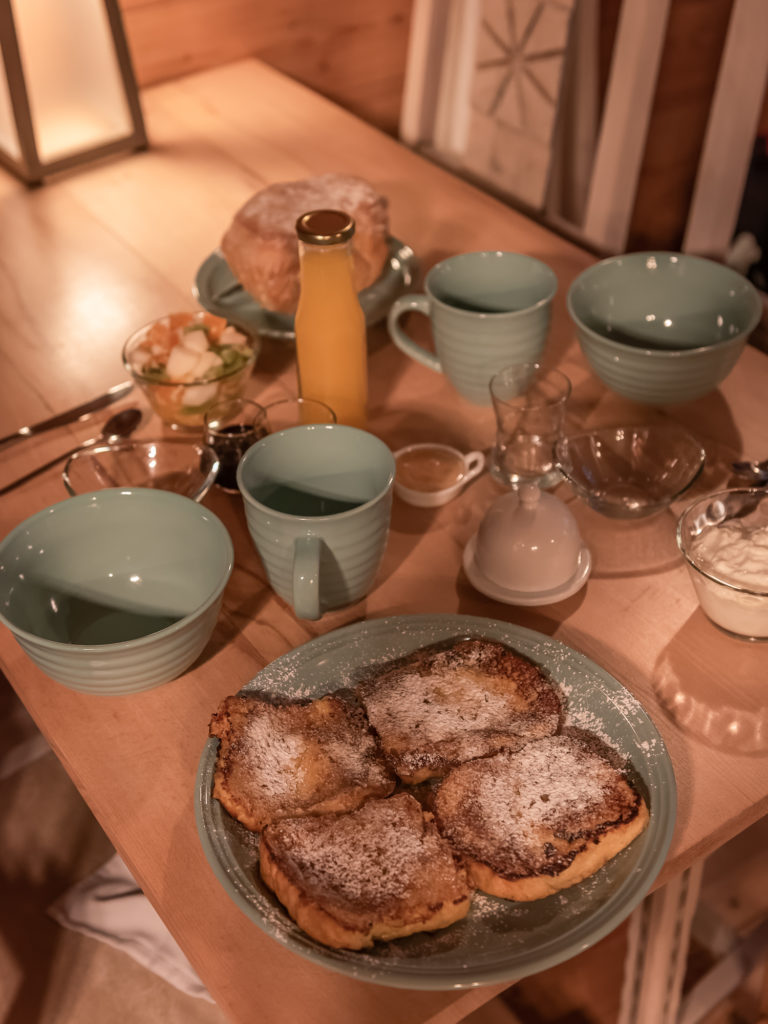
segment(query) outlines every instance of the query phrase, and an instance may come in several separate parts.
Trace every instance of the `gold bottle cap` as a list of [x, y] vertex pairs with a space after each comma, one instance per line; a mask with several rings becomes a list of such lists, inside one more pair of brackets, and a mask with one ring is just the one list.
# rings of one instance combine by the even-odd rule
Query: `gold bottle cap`
[[342, 211], [322, 209], [308, 212], [299, 217], [296, 223], [296, 229], [299, 239], [306, 243], [318, 245], [331, 245], [347, 241], [353, 236], [355, 229], [355, 223], [352, 217]]

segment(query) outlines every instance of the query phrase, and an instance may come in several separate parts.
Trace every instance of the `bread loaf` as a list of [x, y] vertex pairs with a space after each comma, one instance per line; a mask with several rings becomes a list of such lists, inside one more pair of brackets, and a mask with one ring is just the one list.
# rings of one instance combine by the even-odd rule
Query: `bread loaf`
[[299, 292], [299, 255], [295, 224], [299, 216], [314, 209], [339, 209], [353, 217], [357, 226], [353, 240], [354, 274], [358, 291], [370, 286], [382, 273], [387, 258], [389, 229], [387, 201], [365, 179], [343, 174], [326, 174], [317, 177], [273, 184], [253, 195], [237, 212], [221, 240], [221, 250], [231, 271], [240, 283], [266, 310], [291, 314], [295, 313]]

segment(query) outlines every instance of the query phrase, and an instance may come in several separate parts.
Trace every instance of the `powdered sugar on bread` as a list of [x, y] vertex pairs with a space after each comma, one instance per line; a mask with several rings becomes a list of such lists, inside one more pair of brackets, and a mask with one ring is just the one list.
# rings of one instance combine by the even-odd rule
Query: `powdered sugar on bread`
[[481, 639], [468, 639], [452, 644], [448, 649], [428, 648], [378, 672], [358, 687], [368, 718], [401, 780], [412, 784], [441, 775], [456, 764], [504, 749], [517, 749], [524, 743], [557, 731], [562, 707], [555, 687], [532, 662], [499, 643]]
[[435, 814], [441, 831], [467, 863], [471, 879], [484, 891], [514, 899], [536, 899], [588, 877], [641, 832], [648, 818], [643, 800], [620, 771], [582, 736], [567, 734], [540, 739], [513, 753], [505, 753], [459, 766], [448, 775], [435, 796]]
[[310, 703], [296, 702], [276, 705], [255, 695], [226, 697], [211, 720], [210, 733], [221, 740], [214, 779], [214, 797], [220, 800], [230, 814], [247, 827], [258, 831], [272, 820], [287, 816], [348, 810], [358, 806], [368, 796], [389, 794], [395, 783], [361, 711], [333, 694]]
[[344, 815], [282, 820], [267, 828], [262, 835], [260, 863], [262, 876], [306, 932], [328, 945], [361, 948], [372, 945], [375, 939], [390, 938], [444, 926], [464, 916], [469, 908], [469, 889], [463, 869], [457, 863], [447, 843], [440, 836], [430, 818], [412, 796], [402, 792], [386, 800], [370, 799], [359, 809]]

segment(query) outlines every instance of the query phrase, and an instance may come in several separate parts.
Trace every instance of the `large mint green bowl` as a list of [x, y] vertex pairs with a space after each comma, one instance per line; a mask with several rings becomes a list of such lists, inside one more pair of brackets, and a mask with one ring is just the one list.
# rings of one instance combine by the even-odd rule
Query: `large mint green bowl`
[[0, 544], [0, 618], [32, 660], [50, 677], [73, 689], [96, 694], [125, 694], [143, 691], [178, 677], [197, 659], [209, 641], [218, 616], [225, 587], [233, 567], [233, 546], [227, 530], [216, 516], [187, 497], [156, 489], [125, 488], [86, 493], [50, 506], [21, 523]]
[[593, 370], [609, 389], [635, 401], [657, 405], [690, 401], [714, 391], [734, 367], [749, 336], [760, 320], [762, 305], [757, 291], [745, 277], [724, 265], [697, 256], [673, 252], [637, 252], [602, 260], [576, 277], [567, 294], [567, 308], [576, 328], [581, 349]]

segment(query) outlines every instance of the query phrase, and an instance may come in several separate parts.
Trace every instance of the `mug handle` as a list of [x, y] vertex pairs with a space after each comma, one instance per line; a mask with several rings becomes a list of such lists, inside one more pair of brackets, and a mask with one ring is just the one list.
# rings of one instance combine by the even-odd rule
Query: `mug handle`
[[319, 582], [320, 557], [322, 541], [319, 537], [310, 535], [296, 538], [294, 542], [293, 575], [293, 605], [296, 616], [303, 619], [315, 620], [321, 617], [320, 603]]
[[430, 302], [428, 296], [421, 294], [409, 294], [397, 297], [388, 311], [387, 324], [389, 335], [396, 346], [407, 355], [431, 370], [441, 373], [443, 372], [440, 360], [436, 355], [428, 351], [414, 341], [403, 331], [398, 322], [401, 316], [408, 312], [418, 312], [428, 317], [430, 313]]
[[484, 452], [480, 451], [472, 451], [464, 455], [465, 468], [465, 473], [462, 484], [466, 483], [478, 476], [484, 470], [486, 463], [486, 457]]

